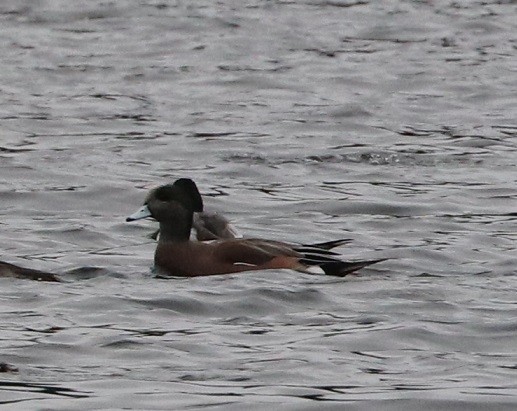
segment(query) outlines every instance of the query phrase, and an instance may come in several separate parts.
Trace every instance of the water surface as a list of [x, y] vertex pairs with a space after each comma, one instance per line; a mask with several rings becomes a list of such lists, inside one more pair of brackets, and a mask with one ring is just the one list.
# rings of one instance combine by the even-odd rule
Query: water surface
[[[46, 409], [329, 409], [514, 410], [517, 404], [516, 193], [516, 5], [511, 1], [219, 1], [132, 1], [73, 3], [55, 0], [7, 1], [0, 5], [1, 60], [0, 65], [0, 175], [0, 259], [23, 266], [56, 272], [66, 281], [58, 284], [1, 278], [0, 395], [0, 403], [11, 410]], [[277, 271], [205, 278], [167, 280], [154, 278], [150, 268], [155, 244], [146, 236], [156, 228], [152, 221], [128, 226], [123, 219], [139, 207], [150, 186], [189, 176], [199, 183], [207, 208], [225, 213], [244, 235], [305, 242], [352, 238], [354, 242], [341, 250], [347, 259], [390, 257], [388, 261], [344, 279]]]

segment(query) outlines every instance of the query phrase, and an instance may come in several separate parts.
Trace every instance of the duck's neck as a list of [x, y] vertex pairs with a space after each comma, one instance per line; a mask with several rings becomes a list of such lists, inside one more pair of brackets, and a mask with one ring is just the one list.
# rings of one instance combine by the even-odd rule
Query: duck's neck
[[185, 242], [189, 240], [192, 226], [192, 214], [189, 219], [178, 219], [171, 221], [160, 222], [159, 242]]

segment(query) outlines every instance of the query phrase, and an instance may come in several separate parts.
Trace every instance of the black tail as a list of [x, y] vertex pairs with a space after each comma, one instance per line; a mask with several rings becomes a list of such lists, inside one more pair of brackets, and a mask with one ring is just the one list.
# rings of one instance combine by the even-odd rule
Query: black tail
[[385, 260], [387, 259], [378, 259], [376, 260], [367, 260], [351, 262], [342, 261], [336, 260], [319, 264], [318, 264], [324, 271], [326, 275], [342, 277], [368, 266]]
[[298, 245], [292, 248], [296, 251], [299, 252], [308, 258], [316, 258], [320, 257], [327, 258], [326, 256], [336, 256], [340, 254], [330, 250], [337, 247], [348, 243], [353, 240], [347, 239], [339, 239], [341, 240], [336, 240], [320, 243], [306, 244]]
[[352, 239], [338, 239], [340, 240], [335, 240], [324, 242], [319, 243], [305, 244], [301, 247], [314, 248], [322, 250], [330, 250], [337, 247], [342, 245], [347, 244], [353, 241]]
[[337, 258], [338, 253], [331, 251], [332, 249], [341, 245], [349, 243], [352, 240], [346, 239], [341, 239], [332, 241], [314, 244], [302, 245], [294, 248], [294, 250], [300, 252], [303, 256], [300, 262], [308, 266], [319, 266], [325, 273], [327, 275], [343, 277], [350, 273], [354, 272], [368, 266], [385, 260], [386, 259], [367, 260], [351, 262], [343, 261]]

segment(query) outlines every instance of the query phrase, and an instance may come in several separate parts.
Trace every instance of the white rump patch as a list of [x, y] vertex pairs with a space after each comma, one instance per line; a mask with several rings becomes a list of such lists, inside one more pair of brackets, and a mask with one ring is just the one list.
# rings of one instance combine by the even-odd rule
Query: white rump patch
[[315, 265], [311, 266], [306, 267], [304, 271], [311, 274], [325, 274], [324, 270], [319, 266]]

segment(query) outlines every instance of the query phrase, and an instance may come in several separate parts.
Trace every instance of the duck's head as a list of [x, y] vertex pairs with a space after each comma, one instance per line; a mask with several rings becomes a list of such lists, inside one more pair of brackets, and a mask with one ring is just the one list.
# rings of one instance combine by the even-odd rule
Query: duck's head
[[173, 235], [172, 237], [188, 238], [192, 224], [193, 212], [203, 212], [203, 204], [201, 196], [195, 183], [191, 179], [183, 178], [178, 180], [171, 184], [163, 185], [154, 189], [149, 192], [143, 205], [138, 211], [126, 218], [126, 221], [130, 222], [150, 217], [160, 222], [160, 232]]

